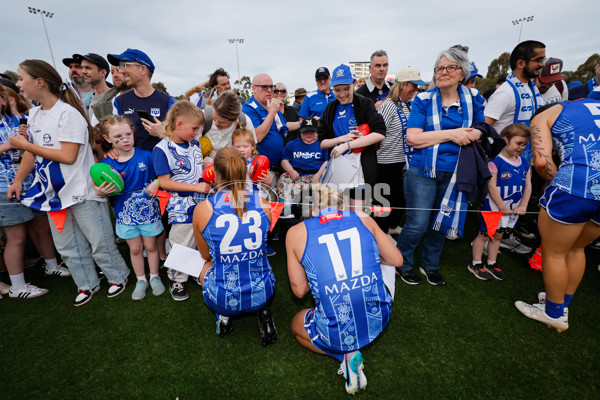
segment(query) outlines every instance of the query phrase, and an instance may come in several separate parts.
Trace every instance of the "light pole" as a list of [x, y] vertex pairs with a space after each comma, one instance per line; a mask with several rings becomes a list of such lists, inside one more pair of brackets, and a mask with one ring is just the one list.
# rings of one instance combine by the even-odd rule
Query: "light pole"
[[54, 13], [43, 10], [37, 9], [39, 8], [28, 7], [28, 9], [29, 13], [34, 14], [40, 14], [43, 24], [47, 40], [51, 55], [53, 64], [55, 69], [56, 69], [56, 67], [54, 59], [53, 54], [48, 35], [45, 23], [45, 17], [48, 18], [52, 18], [54, 14]]
[[522, 42], [521, 41], [521, 35], [524, 23], [529, 22], [530, 22], [533, 20], [534, 16], [528, 16], [530, 17], [521, 18], [517, 20], [514, 20], [512, 21], [513, 25], [520, 25], [520, 29], [518, 43]]
[[231, 44], [235, 44], [236, 50], [237, 67], [238, 71], [238, 79], [239, 85], [241, 88], [241, 79], [239, 63], [238, 43], [242, 44], [244, 41], [244, 39], [228, 39], [229, 43]]

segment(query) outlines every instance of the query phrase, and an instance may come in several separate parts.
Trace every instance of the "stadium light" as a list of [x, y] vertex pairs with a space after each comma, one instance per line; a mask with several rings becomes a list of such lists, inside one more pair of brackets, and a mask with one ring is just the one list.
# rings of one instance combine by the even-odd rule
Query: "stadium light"
[[518, 42], [519, 44], [521, 41], [521, 36], [523, 28], [523, 25], [527, 22], [531, 22], [534, 18], [534, 16], [528, 16], [530, 17], [521, 18], [517, 20], [514, 20], [512, 21], [513, 25], [520, 25], [519, 37]]
[[55, 13], [43, 10], [42, 10], [38, 8], [28, 7], [28, 9], [29, 13], [34, 14], [39, 14], [42, 20], [47, 40], [54, 68], [56, 69], [56, 65], [54, 59], [53, 54], [48, 35], [45, 23], [45, 18], [52, 18], [54, 14]]
[[231, 44], [235, 44], [236, 50], [237, 67], [238, 71], [238, 80], [240, 88], [241, 88], [241, 79], [239, 63], [238, 43], [243, 44], [244, 40], [245, 39], [228, 39], [229, 43]]

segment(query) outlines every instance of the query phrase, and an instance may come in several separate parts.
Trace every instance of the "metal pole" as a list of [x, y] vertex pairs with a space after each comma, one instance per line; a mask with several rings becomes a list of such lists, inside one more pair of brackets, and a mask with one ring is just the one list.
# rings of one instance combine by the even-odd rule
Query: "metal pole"
[[238, 81], [241, 88], [241, 78], [240, 71], [239, 58], [238, 47], [238, 43], [237, 41], [235, 42], [236, 50], [237, 67], [238, 71]]
[[523, 26], [525, 21], [524, 20], [520, 22], [520, 29], [518, 43], [521, 43], [521, 37]]
[[40, 15], [42, 19], [43, 24], [47, 40], [50, 51], [53, 64], [53, 65], [56, 70], [56, 66], [51, 46], [48, 35], [44, 19], [44, 16], [41, 12]]

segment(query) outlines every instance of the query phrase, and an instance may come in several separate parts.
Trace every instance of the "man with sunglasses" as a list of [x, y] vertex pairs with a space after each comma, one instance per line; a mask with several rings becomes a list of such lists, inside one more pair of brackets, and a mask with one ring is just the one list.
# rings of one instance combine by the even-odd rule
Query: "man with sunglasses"
[[74, 58], [69, 57], [62, 59], [63, 64], [69, 69], [69, 82], [68, 83], [76, 93], [78, 96], [83, 107], [84, 107], [86, 98], [93, 92], [92, 85], [86, 82], [83, 76], [83, 68], [80, 62]]
[[315, 78], [317, 85], [317, 90], [308, 93], [302, 103], [299, 114], [300, 120], [301, 121], [306, 118], [312, 117], [313, 118], [320, 119], [326, 106], [336, 98], [330, 88], [331, 78], [329, 70], [325, 67], [319, 67], [315, 73]]
[[[167, 94], [154, 89], [151, 84], [151, 80], [155, 67], [151, 59], [142, 51], [130, 48], [121, 54], [108, 54], [107, 58], [110, 64], [118, 67], [118, 71], [123, 74], [126, 84], [133, 89], [115, 98], [113, 104], [113, 114], [123, 115], [129, 119], [134, 129], [135, 137], [135, 147], [151, 151], [160, 140], [161, 121], [165, 118], [168, 110], [176, 100]], [[144, 119], [137, 111], [145, 111], [152, 120]]]
[[280, 100], [274, 98], [273, 94], [275, 87], [270, 76], [264, 73], [255, 75], [252, 81], [252, 92], [253, 94], [243, 106], [242, 111], [251, 121], [254, 126], [257, 140], [257, 149], [260, 154], [268, 157], [272, 169], [278, 169], [281, 160], [282, 152], [284, 145], [284, 139], [288, 132], [285, 119], [280, 110]]

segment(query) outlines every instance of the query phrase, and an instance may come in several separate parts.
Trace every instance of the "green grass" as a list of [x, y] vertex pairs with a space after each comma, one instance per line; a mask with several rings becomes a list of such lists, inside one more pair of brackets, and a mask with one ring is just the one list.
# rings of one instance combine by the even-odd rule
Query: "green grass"
[[[296, 312], [313, 304], [310, 295], [301, 301], [293, 297], [287, 278], [283, 243], [275, 242], [278, 254], [271, 258], [278, 284], [272, 309], [279, 335], [276, 345], [262, 348], [254, 314], [234, 320], [234, 333], [222, 339], [215, 335], [214, 315], [204, 304], [200, 288], [191, 282], [186, 285], [191, 296], [188, 301], [175, 303], [168, 293], [156, 298], [149, 292], [144, 301], [131, 301], [132, 285], [121, 295], [110, 300], [106, 296], [106, 286], [84, 307], [72, 307], [76, 289], [71, 279], [47, 279], [27, 272], [32, 283], [49, 288], [51, 293], [41, 298], [22, 301], [5, 298], [0, 301], [0, 399], [142, 399], [257, 398], [349, 398], [343, 387], [343, 379], [336, 374], [338, 364], [333, 359], [315, 354], [299, 346], [290, 333], [290, 322]], [[463, 240], [446, 243], [440, 268], [447, 284], [443, 287], [405, 285], [398, 279], [391, 321], [380, 337], [363, 351], [369, 386], [357, 398], [546, 399], [591, 399], [600, 397], [600, 325], [598, 253], [588, 252], [588, 270], [570, 309], [570, 329], [562, 334], [524, 317], [513, 306], [515, 300], [533, 301], [543, 287], [540, 273], [523, 268], [524, 257], [505, 253], [498, 260], [510, 278], [507, 282], [477, 280], [465, 269], [471, 257], [469, 242], [475, 233], [469, 232]]]

